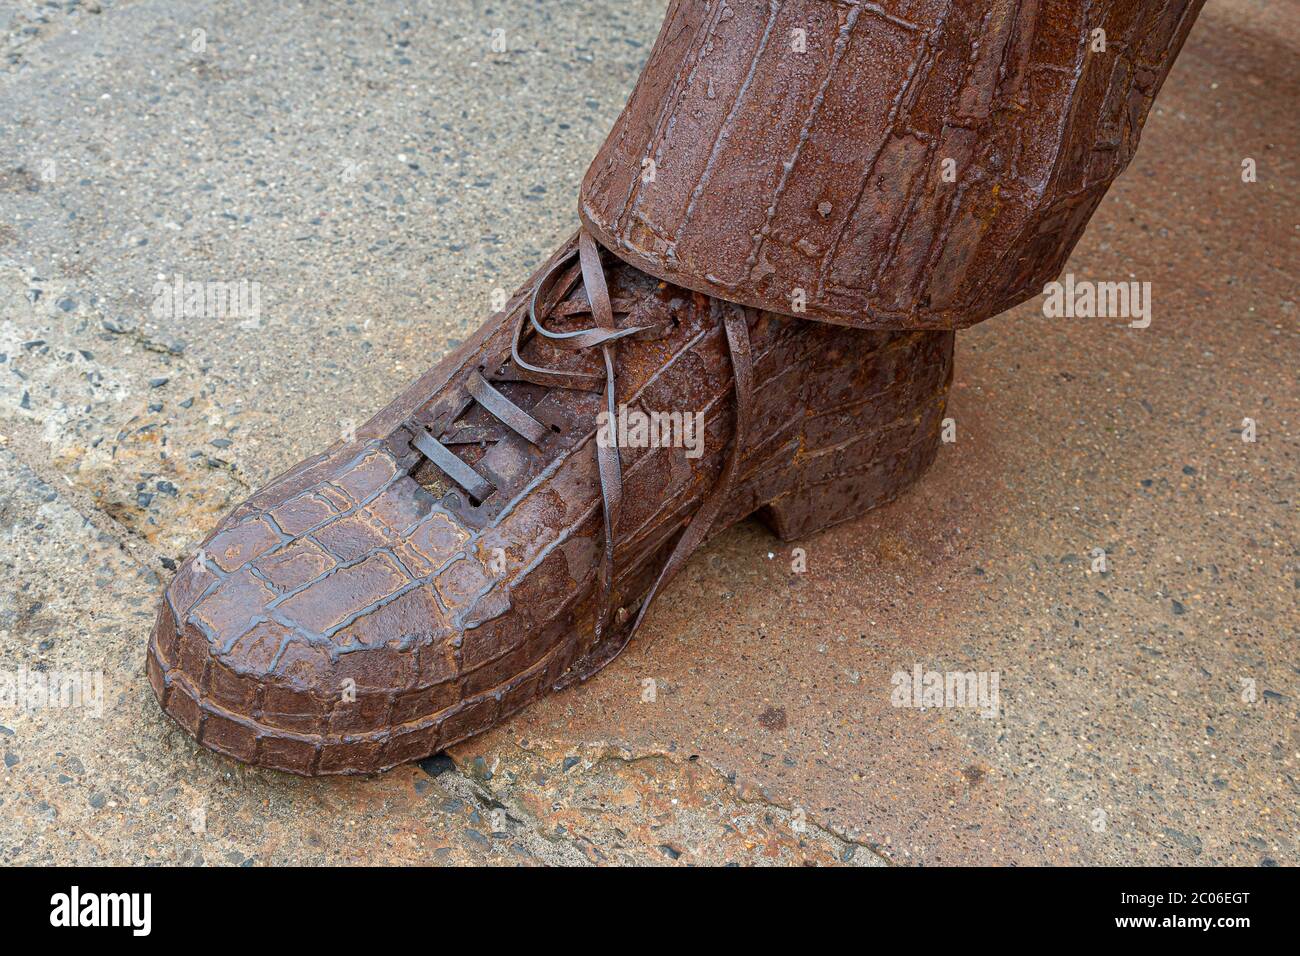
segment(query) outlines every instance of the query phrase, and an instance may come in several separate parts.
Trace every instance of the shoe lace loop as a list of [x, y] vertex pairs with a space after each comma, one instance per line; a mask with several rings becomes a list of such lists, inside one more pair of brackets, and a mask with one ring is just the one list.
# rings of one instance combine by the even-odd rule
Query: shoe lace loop
[[[612, 421], [616, 418], [615, 350], [620, 339], [661, 331], [661, 326], [617, 326], [613, 315], [623, 303], [611, 299], [595, 238], [584, 228], [580, 231], [576, 250], [554, 263], [535, 283], [526, 312], [520, 316], [512, 338], [511, 353], [515, 379], [545, 386], [604, 392], [604, 408]], [[746, 309], [711, 298], [711, 308], [724, 327], [732, 361], [736, 402], [732, 447], [717, 484], [692, 517], [646, 595], [633, 622], [616, 640], [605, 641], [611, 625], [615, 569], [615, 543], [623, 501], [622, 464], [616, 443], [595, 443], [602, 504], [604, 537], [593, 651], [575, 666], [572, 679], [585, 679], [620, 653], [641, 624], [656, 594], [704, 540], [731, 492], [749, 428], [753, 375]], [[500, 422], [537, 446], [547, 435], [547, 427], [515, 403], [476, 370], [465, 381], [469, 396]], [[482, 501], [494, 491], [490, 483], [421, 425], [409, 421], [414, 446], [439, 469], [474, 498]], [[528, 331], [565, 350], [600, 349], [604, 367], [602, 374], [532, 365], [521, 356], [521, 345]], [[561, 317], [588, 312], [593, 316], [594, 326], [567, 332], [550, 331], [542, 324], [543, 317]], [[586, 295], [587, 303], [567, 298], [580, 278]]]

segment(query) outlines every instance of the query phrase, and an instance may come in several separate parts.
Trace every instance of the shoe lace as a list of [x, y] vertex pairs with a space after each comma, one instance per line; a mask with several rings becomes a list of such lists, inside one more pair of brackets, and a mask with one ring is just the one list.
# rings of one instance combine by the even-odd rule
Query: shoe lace
[[[618, 326], [614, 318], [617, 302], [610, 297], [599, 246], [585, 227], [580, 231], [576, 249], [552, 264], [535, 282], [527, 310], [521, 314], [512, 337], [511, 354], [517, 380], [553, 387], [603, 392], [605, 409], [611, 422], [616, 419], [615, 349], [620, 339], [661, 331], [659, 326]], [[575, 666], [574, 679], [584, 679], [618, 655], [638, 630], [656, 594], [705, 540], [731, 493], [748, 431], [753, 383], [751, 346], [745, 309], [710, 298], [712, 313], [723, 323], [732, 363], [736, 406], [731, 449], [718, 482], [690, 520], [645, 597], [632, 624], [616, 640], [606, 641], [611, 625], [615, 570], [615, 542], [623, 501], [622, 463], [616, 442], [595, 442], [603, 514], [604, 544], [599, 575], [600, 595], [595, 617], [595, 639], [591, 656]], [[495, 387], [476, 369], [465, 382], [469, 396], [500, 422], [534, 445], [540, 445], [548, 428]], [[487, 498], [494, 490], [490, 483], [421, 425], [411, 420], [406, 426], [413, 436], [412, 444], [450, 479], [479, 501]], [[600, 349], [604, 374], [536, 366], [525, 361], [519, 350], [529, 331], [563, 350]], [[590, 312], [593, 326], [568, 332], [554, 332], [542, 325], [542, 319]], [[580, 277], [588, 301], [565, 300]]]

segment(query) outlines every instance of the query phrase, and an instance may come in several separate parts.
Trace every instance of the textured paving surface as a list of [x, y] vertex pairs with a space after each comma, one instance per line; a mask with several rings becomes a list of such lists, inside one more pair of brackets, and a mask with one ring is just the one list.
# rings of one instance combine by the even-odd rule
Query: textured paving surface
[[[102, 706], [0, 710], [0, 860], [11, 862], [856, 862], [1298, 862], [1297, 421], [1295, 288], [1297, 19], [1292, 9], [1250, 0], [1210, 3], [1157, 104], [1135, 162], [1104, 202], [1068, 267], [1079, 279], [1152, 282], [1152, 326], [1132, 330], [1123, 319], [1046, 319], [1037, 301], [959, 336], [952, 413], [957, 437], [913, 494], [880, 512], [802, 543], [802, 556], [746, 523], [705, 549], [659, 603], [633, 649], [606, 672], [440, 759], [368, 779], [309, 781], [246, 769], [198, 749], [160, 713], [144, 681], [143, 644], [168, 563], [254, 486], [356, 425], [468, 330], [573, 228], [576, 185], [628, 92], [662, 13], [659, 3], [482, 4], [114, 2], [51, 4], [0, 4], [0, 561], [0, 673], [102, 672]], [[153, 283], [175, 277], [260, 283], [260, 320], [155, 317]], [[892, 707], [892, 674], [921, 670], [998, 672], [999, 712]], [[327, 412], [341, 398], [357, 408], [350, 423]], [[1241, 182], [1242, 158], [1256, 159], [1258, 182]], [[1242, 419], [1255, 419], [1258, 441], [1242, 442]], [[1093, 571], [1093, 548], [1107, 551], [1107, 571]]]

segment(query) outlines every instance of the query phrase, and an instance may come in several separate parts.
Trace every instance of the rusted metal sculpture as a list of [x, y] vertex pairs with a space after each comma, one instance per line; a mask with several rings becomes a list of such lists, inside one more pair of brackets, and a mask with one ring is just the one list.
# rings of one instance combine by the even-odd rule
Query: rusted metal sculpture
[[[706, 538], [755, 513], [787, 540], [855, 516], [901, 493], [934, 459], [952, 369], [953, 331], [1022, 300], [1058, 270], [1102, 193], [1131, 155], [1144, 115], [1200, 4], [1196, 2], [1003, 3], [714, 2], [674, 3], [638, 88], [583, 184], [580, 231], [464, 345], [422, 376], [348, 440], [282, 474], [226, 518], [168, 586], [148, 648], [147, 676], [165, 710], [207, 747], [251, 763], [306, 774], [370, 772], [422, 757], [488, 728], [542, 695], [597, 672], [625, 647], [658, 589]], [[652, 413], [665, 422], [701, 421], [700, 442], [677, 448], [648, 433], [630, 442], [620, 422]], [[1108, 53], [1090, 51], [1101, 28]]]
[[969, 326], [1038, 294], [1060, 270], [1105, 191], [1132, 158], [1145, 117], [1204, 0], [910, 0], [869, 3], [793, 0], [783, 3], [674, 0], [642, 77], [582, 184], [581, 216], [596, 238], [622, 258], [659, 278], [745, 305], [859, 327], [955, 329]]

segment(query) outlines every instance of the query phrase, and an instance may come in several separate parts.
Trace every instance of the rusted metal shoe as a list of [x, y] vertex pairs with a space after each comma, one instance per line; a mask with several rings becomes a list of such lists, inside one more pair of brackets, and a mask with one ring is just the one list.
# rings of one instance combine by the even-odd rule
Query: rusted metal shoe
[[490, 727], [544, 694], [595, 673], [623, 650], [657, 590], [707, 537], [755, 512], [785, 539], [810, 533], [893, 498], [922, 472], [935, 455], [951, 371], [953, 332], [863, 330], [809, 321], [732, 305], [654, 279], [605, 253], [583, 232], [565, 245], [498, 315], [345, 441], [289, 470], [236, 509], [182, 566], [166, 591], [148, 647], [147, 676], [164, 709], [206, 747], [252, 764], [309, 775], [372, 772], [425, 756]]
[[248, 762], [305, 774], [371, 772], [424, 756], [489, 727], [543, 694], [597, 672], [626, 646], [658, 590], [708, 536], [755, 512], [786, 539], [814, 531], [894, 497], [933, 460], [951, 371], [953, 332], [1032, 296], [1061, 266], [1107, 187], [1132, 156], [1144, 118], [1203, 0], [1103, 0], [1057, 4], [915, 2], [876, 4], [674, 0], [641, 81], [583, 183], [580, 233], [466, 344], [421, 378], [349, 440], [290, 470], [232, 513], [168, 587], [148, 649], [148, 677], [166, 711], [206, 746]]

